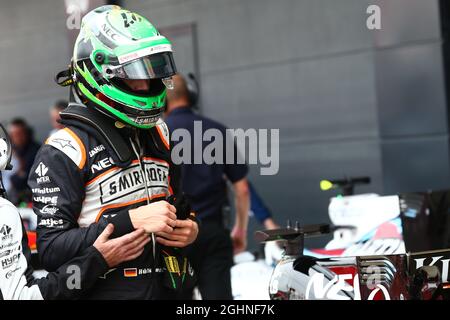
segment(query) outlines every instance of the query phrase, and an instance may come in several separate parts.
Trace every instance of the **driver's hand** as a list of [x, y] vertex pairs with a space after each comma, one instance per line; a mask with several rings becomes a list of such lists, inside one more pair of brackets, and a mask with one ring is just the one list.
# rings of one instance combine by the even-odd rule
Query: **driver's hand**
[[172, 232], [176, 224], [176, 208], [172, 205], [165, 201], [158, 201], [153, 203], [129, 210], [130, 219], [135, 229], [143, 228], [146, 233], [162, 232], [166, 232], [168, 233]]
[[165, 232], [156, 232], [157, 237], [156, 241], [166, 246], [175, 247], [184, 247], [194, 242], [197, 237], [199, 229], [197, 223], [190, 219], [184, 220], [177, 220], [173, 231], [169, 233]]
[[114, 229], [114, 225], [108, 224], [104, 231], [99, 236], [93, 245], [102, 255], [110, 268], [116, 266], [125, 261], [133, 260], [140, 256], [144, 250], [144, 246], [150, 241], [150, 238], [143, 229], [138, 229], [130, 233], [114, 239], [109, 239]]

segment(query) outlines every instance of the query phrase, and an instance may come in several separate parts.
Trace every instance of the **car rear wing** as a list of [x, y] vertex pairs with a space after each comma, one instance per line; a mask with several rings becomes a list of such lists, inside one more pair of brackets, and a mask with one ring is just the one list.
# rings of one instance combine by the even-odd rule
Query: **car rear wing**
[[330, 233], [331, 232], [331, 228], [329, 224], [319, 224], [300, 226], [298, 222], [297, 222], [295, 227], [291, 227], [288, 221], [288, 226], [284, 228], [269, 230], [255, 231], [255, 240], [259, 242], [278, 241], [283, 241], [287, 255], [302, 255], [304, 247], [304, 239], [312, 237], [319, 236]]

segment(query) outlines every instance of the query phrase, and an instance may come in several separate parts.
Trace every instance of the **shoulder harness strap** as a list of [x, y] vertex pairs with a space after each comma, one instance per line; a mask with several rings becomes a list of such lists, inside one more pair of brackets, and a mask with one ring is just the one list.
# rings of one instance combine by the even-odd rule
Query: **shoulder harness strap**
[[123, 136], [119, 133], [118, 129], [114, 126], [113, 121], [108, 117], [98, 112], [89, 111], [86, 106], [75, 103], [70, 103], [68, 107], [60, 113], [61, 119], [61, 123], [65, 125], [69, 125], [83, 129], [92, 135], [102, 143], [105, 144], [105, 147], [111, 150], [113, 158], [118, 166], [123, 167], [129, 165], [132, 159], [132, 153]]

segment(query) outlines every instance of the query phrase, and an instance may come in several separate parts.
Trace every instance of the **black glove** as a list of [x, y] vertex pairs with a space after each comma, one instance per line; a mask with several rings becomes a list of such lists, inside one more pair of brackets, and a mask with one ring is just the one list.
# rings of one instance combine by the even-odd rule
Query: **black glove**
[[[191, 290], [196, 285], [197, 279], [196, 275], [185, 254], [183, 249], [179, 248], [174, 248], [161, 245], [162, 261], [160, 263], [165, 271], [163, 278], [163, 285], [167, 288], [174, 290], [175, 292], [179, 292], [183, 290]], [[191, 213], [191, 208], [189, 202], [184, 194], [174, 195], [167, 198], [167, 201], [176, 208], [177, 219], [182, 220], [191, 219], [200, 224], [195, 217], [195, 214]]]
[[187, 198], [184, 194], [180, 194], [178, 195], [172, 195], [168, 197], [167, 202], [168, 202], [176, 208], [176, 214], [178, 219], [183, 220], [184, 220], [190, 217], [191, 212], [191, 208], [190, 204], [187, 199]]
[[196, 213], [192, 212], [191, 207], [189, 201], [185, 195], [184, 194], [181, 194], [177, 195], [172, 195], [167, 198], [167, 202], [175, 206], [177, 218], [181, 220], [190, 219], [197, 223], [197, 224], [200, 230], [201, 223], [200, 220], [197, 219], [195, 214]]

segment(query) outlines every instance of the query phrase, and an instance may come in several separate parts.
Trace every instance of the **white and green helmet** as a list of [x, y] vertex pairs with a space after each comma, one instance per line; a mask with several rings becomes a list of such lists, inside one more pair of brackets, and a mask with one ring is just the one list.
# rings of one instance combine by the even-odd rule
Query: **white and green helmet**
[[[72, 64], [75, 90], [85, 99], [86, 104], [94, 107], [123, 123], [131, 126], [145, 129], [154, 126], [161, 116], [165, 105], [166, 87], [172, 89], [172, 82], [171, 77], [176, 73], [176, 69], [172, 54], [172, 47], [170, 41], [159, 33], [157, 29], [145, 18], [136, 13], [124, 9], [118, 6], [103, 6], [93, 10], [84, 16], [79, 34], [75, 44]], [[145, 90], [137, 90], [129, 84], [136, 80], [147, 80]]]

